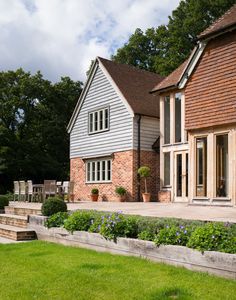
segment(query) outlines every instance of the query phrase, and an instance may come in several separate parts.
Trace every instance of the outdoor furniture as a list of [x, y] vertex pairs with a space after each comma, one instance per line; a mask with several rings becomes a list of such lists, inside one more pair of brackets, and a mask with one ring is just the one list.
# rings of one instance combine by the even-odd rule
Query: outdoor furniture
[[13, 201], [17, 200], [16, 199], [16, 196], [18, 201], [19, 201], [20, 195], [20, 190], [19, 181], [15, 181], [13, 182], [14, 184], [14, 190]]
[[44, 180], [44, 199], [46, 199], [49, 195], [49, 197], [51, 196], [55, 196], [57, 192], [57, 189], [56, 180]]
[[34, 196], [33, 185], [32, 180], [28, 180], [27, 183], [27, 200], [28, 202], [32, 202], [34, 200]]
[[22, 198], [24, 202], [26, 199], [26, 182], [24, 181], [19, 181], [20, 193], [20, 198], [19, 196], [21, 202], [22, 200]]
[[44, 184], [33, 184], [33, 200], [39, 202], [43, 202], [44, 198]]
[[74, 199], [73, 200], [74, 196], [73, 192], [74, 190], [74, 182], [70, 181], [64, 181], [62, 186], [63, 188], [64, 199], [65, 197], [67, 201], [68, 200], [69, 203], [70, 199], [73, 201]]

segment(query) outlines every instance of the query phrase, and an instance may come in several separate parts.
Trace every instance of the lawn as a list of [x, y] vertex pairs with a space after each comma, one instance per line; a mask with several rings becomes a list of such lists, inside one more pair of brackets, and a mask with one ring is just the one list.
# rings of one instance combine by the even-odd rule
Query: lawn
[[43, 299], [56, 300], [66, 299], [75, 300], [88, 300], [93, 299], [100, 300], [107, 299], [111, 300], [115, 299], [128, 300], [187, 299], [197, 299], [204, 300], [211, 299], [218, 300], [216, 299], [232, 300], [236, 299], [236, 281], [223, 279], [205, 274], [191, 271], [162, 264], [153, 263], [139, 258], [119, 256], [82, 249], [53, 244], [38, 241], [27, 243], [4, 245], [0, 245], [0, 260], [1, 264], [0, 283], [0, 299], [5, 300]]

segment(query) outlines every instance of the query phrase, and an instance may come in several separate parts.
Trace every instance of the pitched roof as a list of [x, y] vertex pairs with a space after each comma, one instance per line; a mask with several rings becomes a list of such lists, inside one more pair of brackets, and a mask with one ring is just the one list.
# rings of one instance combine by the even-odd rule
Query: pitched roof
[[198, 38], [200, 39], [204, 39], [210, 37], [210, 36], [218, 33], [227, 29], [228, 29], [233, 26], [236, 25], [236, 4], [234, 4], [223, 16], [218, 19], [210, 26], [201, 33], [199, 34]]
[[157, 84], [156, 83], [155, 87], [150, 91], [153, 92], [160, 90], [163, 90], [167, 88], [176, 87], [177, 87], [178, 84], [186, 67], [189, 60], [189, 57], [187, 60], [183, 62], [180, 66], [164, 79], [164, 80]]
[[103, 65], [122, 94], [134, 112], [134, 113], [149, 116], [155, 117], [159, 117], [159, 105], [157, 105], [157, 98], [150, 94], [149, 92], [153, 87], [156, 84], [162, 81], [163, 77], [155, 73], [147, 71], [125, 64], [121, 64], [99, 57], [98, 56], [98, 61]]

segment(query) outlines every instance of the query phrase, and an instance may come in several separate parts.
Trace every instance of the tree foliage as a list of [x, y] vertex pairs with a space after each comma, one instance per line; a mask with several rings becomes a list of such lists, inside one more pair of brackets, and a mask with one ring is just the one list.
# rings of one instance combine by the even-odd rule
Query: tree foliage
[[4, 192], [11, 187], [12, 181], [18, 179], [40, 181], [51, 178], [60, 179], [64, 179], [68, 178], [69, 168], [69, 139], [66, 129], [68, 123], [74, 107], [81, 91], [81, 82], [74, 82], [68, 77], [64, 77], [58, 82], [54, 84], [43, 78], [40, 72], [33, 75], [20, 69], [15, 71], [0, 72], [0, 193]]
[[232, 5], [236, 3], [236, 0], [182, 0], [177, 8], [172, 13], [166, 26], [162, 25], [156, 28], [149, 28], [144, 33], [141, 29], [137, 29], [130, 37], [128, 42], [122, 47], [118, 49], [116, 54], [112, 58], [114, 61], [133, 65], [143, 69], [159, 73], [161, 75], [166, 76], [176, 68], [188, 57], [197, 41], [197, 35], [205, 29], [215, 20], [227, 11]]

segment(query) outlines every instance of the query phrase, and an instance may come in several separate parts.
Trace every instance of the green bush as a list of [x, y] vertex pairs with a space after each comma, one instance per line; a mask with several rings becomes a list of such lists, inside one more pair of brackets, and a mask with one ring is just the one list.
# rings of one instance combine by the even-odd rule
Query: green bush
[[9, 199], [7, 195], [0, 195], [0, 209], [4, 209], [4, 207], [9, 205]]
[[54, 214], [48, 218], [49, 219], [45, 222], [45, 226], [48, 228], [57, 227], [61, 227], [63, 226], [65, 221], [69, 216], [67, 212], [59, 212], [55, 214]]
[[101, 224], [99, 228], [99, 233], [106, 238], [106, 239], [115, 241], [116, 243], [117, 237], [121, 237], [125, 236], [127, 228], [127, 222], [125, 218], [121, 213], [117, 212], [114, 213], [105, 215], [101, 217]]
[[117, 188], [116, 186], [115, 193], [121, 196], [125, 195], [126, 193], [126, 189], [124, 187], [120, 186], [118, 186]]
[[165, 245], [179, 245], [186, 246], [187, 243], [191, 234], [192, 230], [188, 227], [182, 225], [178, 226], [174, 225], [170, 226], [167, 225], [167, 226], [159, 231], [156, 236], [154, 241], [156, 244], [158, 246], [162, 244]]
[[148, 177], [151, 175], [151, 171], [149, 167], [145, 166], [143, 166], [138, 169], [138, 173], [140, 176], [141, 177], [147, 178]]
[[148, 231], [145, 230], [141, 232], [138, 234], [138, 239], [142, 240], [153, 241], [154, 241], [155, 237], [155, 234], [152, 233]]
[[75, 231], [88, 231], [92, 223], [95, 218], [95, 214], [93, 212], [87, 211], [76, 211], [68, 217], [69, 218], [65, 220], [64, 225], [65, 229], [72, 233]]
[[97, 188], [93, 188], [91, 191], [91, 194], [94, 195], [98, 195], [99, 194], [99, 190]]
[[187, 244], [188, 247], [202, 251], [218, 251], [230, 253], [236, 253], [236, 238], [233, 226], [231, 230], [231, 224], [215, 223], [211, 223], [209, 222], [203, 226], [195, 229], [190, 238]]
[[51, 216], [56, 213], [61, 212], [66, 212], [67, 210], [67, 206], [65, 202], [59, 198], [55, 197], [48, 197], [50, 198], [46, 199], [42, 206], [42, 214], [45, 216]]

